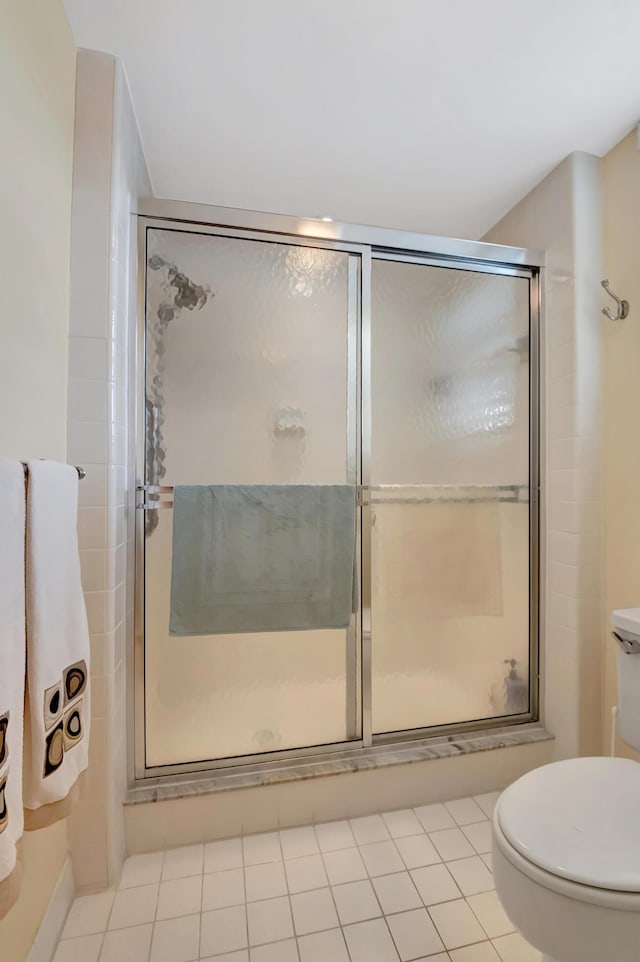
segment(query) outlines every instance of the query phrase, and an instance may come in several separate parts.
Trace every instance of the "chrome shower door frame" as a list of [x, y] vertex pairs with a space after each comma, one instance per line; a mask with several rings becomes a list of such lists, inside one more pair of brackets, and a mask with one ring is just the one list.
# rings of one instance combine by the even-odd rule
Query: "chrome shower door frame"
[[[346, 740], [307, 747], [149, 767], [146, 762], [145, 652], [145, 590], [146, 421], [145, 414], [146, 382], [146, 284], [147, 230], [151, 228], [269, 243], [334, 250], [348, 255], [347, 322], [347, 344], [346, 479], [358, 491], [358, 504], [360, 508], [361, 474], [361, 311], [363, 259], [368, 256], [368, 248], [354, 243], [307, 237], [275, 231], [244, 229], [138, 214], [138, 317], [136, 359], [136, 499], [132, 506], [135, 511], [135, 587], [133, 656], [130, 660], [130, 676], [134, 679], [128, 708], [129, 728], [134, 737], [130, 750], [129, 772], [132, 782], [162, 776], [254, 765], [305, 755], [322, 754], [362, 747], [363, 714], [362, 710], [361, 613], [357, 612], [346, 632], [345, 680], [346, 688]], [[358, 580], [361, 584], [362, 530], [361, 510], [356, 510], [356, 554]]]
[[[146, 230], [151, 227], [336, 250], [355, 255], [349, 259], [348, 415], [347, 424], [349, 481], [355, 475], [360, 507], [357, 513], [358, 560], [361, 590], [361, 611], [347, 639], [347, 729], [357, 736], [342, 742], [238, 757], [146, 767], [145, 753], [144, 512], [136, 509], [135, 570], [135, 631], [128, 662], [129, 777], [131, 784], [211, 774], [258, 772], [297, 759], [330, 758], [374, 745], [516, 725], [537, 720], [539, 711], [540, 559], [539, 545], [540, 477], [540, 361], [542, 256], [538, 252], [480, 242], [380, 228], [149, 198], [138, 203], [138, 316], [136, 370], [136, 477], [138, 490], [145, 482]], [[530, 523], [529, 587], [530, 710], [524, 714], [374, 735], [372, 729], [371, 494], [371, 274], [372, 258], [412, 261], [425, 265], [528, 277], [530, 286]], [[128, 502], [132, 510], [139, 505], [141, 491], [135, 491]]]
[[[541, 379], [540, 358], [542, 319], [542, 256], [533, 252], [526, 252], [528, 264], [478, 259], [477, 251], [467, 258], [456, 256], [425, 254], [386, 247], [373, 247], [363, 270], [363, 278], [367, 277], [369, 286], [363, 300], [362, 447], [362, 484], [368, 495], [368, 505], [363, 516], [363, 668], [368, 665], [368, 673], [363, 678], [363, 732], [365, 745], [382, 745], [457, 733], [515, 726], [538, 721], [540, 708], [540, 583], [540, 497], [541, 491], [540, 458], [541, 441], [540, 388]], [[372, 704], [372, 635], [375, 629], [371, 603], [371, 506], [375, 491], [371, 481], [372, 418], [371, 347], [371, 263], [376, 260], [381, 260], [523, 278], [529, 281], [529, 595], [529, 709], [526, 713], [498, 716], [442, 725], [373, 733]], [[494, 245], [480, 245], [493, 253]]]

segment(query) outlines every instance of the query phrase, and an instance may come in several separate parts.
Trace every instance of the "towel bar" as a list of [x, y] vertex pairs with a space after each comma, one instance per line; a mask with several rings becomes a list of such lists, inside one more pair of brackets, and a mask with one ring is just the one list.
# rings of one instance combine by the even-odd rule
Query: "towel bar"
[[[372, 504], [398, 504], [402, 505], [444, 503], [507, 503], [526, 504], [529, 499], [529, 485], [380, 485], [371, 487], [360, 485], [355, 485], [358, 508]], [[139, 484], [136, 489], [142, 496], [142, 500], [135, 505], [139, 510], [151, 510], [173, 508], [173, 500], [161, 500], [162, 496], [173, 494], [174, 485]], [[422, 493], [411, 493], [419, 489]]]
[[[81, 466], [75, 465], [75, 468], [77, 472], [79, 480], [85, 479], [86, 474], [85, 469]], [[28, 463], [24, 462], [20, 462], [22, 463], [25, 476], [26, 477], [28, 473]]]

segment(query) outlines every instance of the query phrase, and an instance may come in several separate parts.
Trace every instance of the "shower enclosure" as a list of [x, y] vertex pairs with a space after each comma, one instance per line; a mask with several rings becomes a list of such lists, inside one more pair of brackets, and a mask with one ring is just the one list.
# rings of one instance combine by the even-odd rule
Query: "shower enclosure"
[[[287, 757], [355, 750], [384, 742], [526, 722], [536, 719], [538, 627], [538, 374], [539, 270], [536, 255], [516, 249], [377, 229], [149, 200], [140, 217], [140, 298], [136, 612], [134, 669], [135, 777], [271, 763]], [[350, 485], [355, 493], [358, 606], [348, 627], [181, 636], [169, 635], [174, 486], [185, 485]]]

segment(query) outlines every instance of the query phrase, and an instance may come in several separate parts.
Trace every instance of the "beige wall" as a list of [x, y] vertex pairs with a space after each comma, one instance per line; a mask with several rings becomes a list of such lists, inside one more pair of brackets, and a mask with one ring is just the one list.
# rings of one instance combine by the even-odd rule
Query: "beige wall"
[[0, 282], [2, 286], [2, 350], [0, 354], [0, 393], [3, 415], [0, 419], [0, 456], [60, 458], [66, 450], [66, 389], [69, 282], [69, 259], [74, 108], [75, 46], [60, 0], [0, 0], [0, 112], [3, 134], [0, 156], [0, 209], [3, 215], [0, 236]]
[[[0, 383], [0, 458], [66, 458], [66, 408], [71, 190], [74, 112], [75, 46], [60, 0], [0, 0], [0, 128], [3, 134], [0, 156], [0, 209], [3, 213], [0, 234], [0, 288], [3, 292], [1, 320]], [[11, 962], [21, 962], [26, 958], [67, 854], [66, 823], [24, 838], [25, 874], [21, 899], [0, 925], [0, 955]]]
[[[638, 425], [640, 421], [640, 395], [637, 388], [640, 354], [640, 155], [634, 130], [605, 156], [603, 163], [605, 208], [604, 223], [604, 276], [608, 278], [614, 291], [630, 301], [631, 313], [626, 321], [611, 322], [602, 317], [605, 346], [605, 400], [606, 434], [605, 468], [606, 484], [606, 532], [605, 536], [606, 592], [604, 636], [605, 654], [604, 741], [603, 750], [608, 752], [611, 727], [610, 710], [616, 699], [616, 649], [609, 633], [609, 614], [614, 608], [640, 607], [640, 441]], [[631, 754], [618, 739], [619, 754]], [[601, 302], [615, 308], [603, 292]]]

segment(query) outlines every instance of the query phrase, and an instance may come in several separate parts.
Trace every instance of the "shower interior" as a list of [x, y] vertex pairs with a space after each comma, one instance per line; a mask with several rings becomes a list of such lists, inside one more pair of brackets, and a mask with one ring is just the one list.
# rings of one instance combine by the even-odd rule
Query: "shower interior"
[[[278, 759], [358, 749], [385, 742], [526, 722], [536, 719], [538, 628], [538, 365], [539, 273], [534, 257], [508, 248], [236, 212], [228, 228], [222, 210], [195, 218], [190, 204], [180, 218], [157, 202], [139, 218], [140, 292], [136, 626], [134, 657], [135, 778], [270, 763]], [[183, 484], [349, 484], [357, 497], [356, 549], [359, 608], [347, 628], [179, 637], [169, 635], [173, 486]]]

